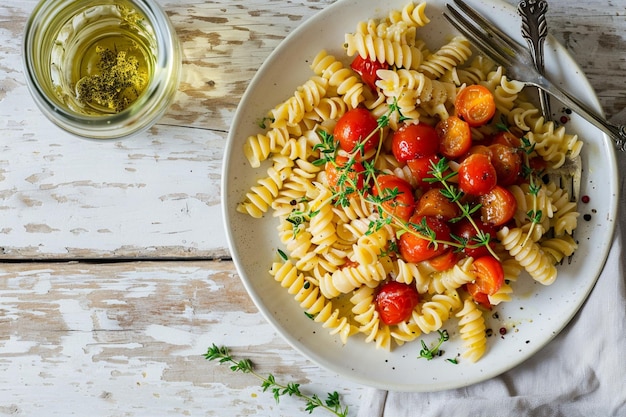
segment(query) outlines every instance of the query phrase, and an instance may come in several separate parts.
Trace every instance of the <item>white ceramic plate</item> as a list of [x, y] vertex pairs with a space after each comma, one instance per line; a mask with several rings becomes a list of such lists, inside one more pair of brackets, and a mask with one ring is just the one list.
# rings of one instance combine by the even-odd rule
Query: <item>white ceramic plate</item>
[[[270, 215], [258, 220], [236, 212], [236, 206], [257, 179], [266, 175], [265, 170], [252, 170], [242, 152], [244, 142], [249, 135], [258, 133], [257, 121], [278, 103], [286, 99], [313, 74], [308, 66], [319, 50], [325, 49], [335, 56], [341, 56], [345, 32], [353, 32], [358, 22], [373, 17], [382, 17], [390, 10], [403, 7], [408, 0], [340, 0], [307, 21], [289, 36], [267, 60], [252, 81], [240, 104], [231, 129], [224, 161], [223, 182], [224, 217], [232, 256], [242, 280], [253, 301], [265, 317], [292, 346], [318, 364], [356, 382], [385, 389], [407, 391], [434, 391], [465, 386], [496, 376], [523, 362], [537, 352], [565, 327], [586, 299], [602, 269], [610, 247], [616, 219], [617, 191], [617, 172], [615, 154], [605, 135], [574, 115], [567, 125], [568, 131], [578, 133], [585, 143], [582, 159], [583, 164], [582, 195], [590, 196], [590, 202], [579, 207], [582, 213], [591, 215], [589, 222], [580, 218], [576, 235], [580, 245], [571, 264], [560, 266], [558, 279], [552, 286], [544, 287], [522, 277], [515, 285], [515, 299], [496, 308], [499, 318], [488, 323], [495, 333], [488, 340], [488, 352], [475, 365], [466, 360], [454, 366], [443, 359], [429, 361], [418, 359], [420, 347], [417, 340], [387, 353], [367, 343], [359, 336], [352, 337], [345, 346], [318, 323], [306, 318], [297, 302], [267, 273], [280, 245], [276, 232], [277, 220]], [[596, 96], [576, 63], [551, 37], [546, 44], [546, 64], [549, 77], [594, 108], [599, 108]], [[445, 0], [430, 0], [426, 12], [432, 22], [419, 32], [431, 48], [442, 44], [454, 31], [441, 15]], [[495, 0], [469, 0], [477, 9], [518, 38], [519, 19], [513, 7]], [[447, 326], [452, 339], [444, 345], [447, 357], [453, 357], [463, 349], [455, 325]], [[509, 332], [502, 338], [497, 331], [503, 326]], [[424, 337], [429, 343], [437, 338], [432, 334]], [[553, 102], [553, 111], [559, 106]]]

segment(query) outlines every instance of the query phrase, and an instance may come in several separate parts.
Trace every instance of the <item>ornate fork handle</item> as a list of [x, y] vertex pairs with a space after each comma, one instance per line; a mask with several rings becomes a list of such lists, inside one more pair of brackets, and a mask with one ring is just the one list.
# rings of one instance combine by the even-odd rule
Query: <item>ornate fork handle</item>
[[[518, 12], [522, 19], [521, 32], [523, 37], [527, 42], [537, 71], [543, 76], [545, 69], [544, 58], [544, 51], [543, 46], [548, 33], [546, 18], [546, 14], [548, 7], [546, 0], [522, 0], [518, 5]], [[551, 114], [550, 103], [548, 94], [544, 91], [540, 89], [539, 96], [541, 108], [546, 118], [550, 118]]]

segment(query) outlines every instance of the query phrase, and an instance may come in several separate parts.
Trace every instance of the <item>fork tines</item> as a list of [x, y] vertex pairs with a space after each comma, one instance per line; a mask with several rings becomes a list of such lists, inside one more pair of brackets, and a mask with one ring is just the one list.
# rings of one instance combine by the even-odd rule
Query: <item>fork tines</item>
[[[454, 0], [456, 8], [450, 4], [446, 4], [448, 11], [443, 13], [444, 17], [460, 32], [469, 40], [475, 44], [476, 48], [480, 50], [497, 63], [506, 67], [511, 67], [522, 61], [532, 65], [528, 51], [512, 38], [483, 17], [473, 8], [461, 0]], [[458, 7], [463, 13], [459, 12]]]

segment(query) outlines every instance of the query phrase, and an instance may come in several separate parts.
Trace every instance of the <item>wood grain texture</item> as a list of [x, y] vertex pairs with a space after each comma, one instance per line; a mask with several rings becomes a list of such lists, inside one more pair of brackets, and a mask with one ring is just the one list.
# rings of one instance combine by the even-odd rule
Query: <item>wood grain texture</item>
[[335, 384], [336, 375], [316, 367], [284, 343], [251, 303], [230, 262], [209, 261], [199, 262], [182, 262], [115, 263], [101, 264], [70, 263], [4, 264], [0, 276], [0, 415], [49, 416], [157, 416], [168, 415], [237, 416], [301, 415], [305, 404], [295, 399], [284, 399], [278, 408], [270, 393], [262, 393], [258, 381], [252, 375], [232, 373], [227, 366], [204, 360], [203, 355], [212, 343], [230, 347], [234, 357], [251, 359], [259, 372], [302, 384], [302, 390], [325, 397], [327, 388], [336, 386], [348, 406], [356, 407], [363, 388], [351, 383]]
[[[286, 344], [253, 306], [230, 261], [214, 261], [229, 256], [220, 205], [221, 171], [225, 142], [238, 103], [256, 70], [289, 32], [335, 0], [218, 0], [208, 1], [160, 0], [181, 39], [184, 59], [182, 80], [175, 102], [161, 121], [148, 132], [127, 140], [100, 143], [76, 139], [59, 130], [42, 116], [27, 91], [21, 65], [21, 38], [28, 15], [37, 3], [33, 0], [4, 0], [0, 5], [0, 262], [0, 415], [51, 416], [232, 416], [306, 416], [302, 402], [285, 398], [278, 406], [251, 376], [234, 373], [201, 357], [211, 343], [231, 346], [234, 356], [252, 358], [261, 373], [274, 373], [278, 379], [299, 382], [305, 391], [322, 396], [335, 389], [354, 413], [366, 389], [316, 366]], [[584, 70], [608, 117], [626, 108], [626, 8], [622, 1], [596, 0], [575, 3], [565, 0], [549, 0], [548, 23], [551, 35], [564, 45]]]

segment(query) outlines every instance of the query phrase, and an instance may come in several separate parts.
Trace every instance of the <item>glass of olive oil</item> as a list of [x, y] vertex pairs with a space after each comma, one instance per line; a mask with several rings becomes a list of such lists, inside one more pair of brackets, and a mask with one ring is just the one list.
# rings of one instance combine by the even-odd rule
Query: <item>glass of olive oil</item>
[[175, 32], [166, 15], [154, 0], [42, 0], [36, 7], [28, 21], [25, 33], [23, 57], [27, 83], [34, 99], [45, 115], [61, 128], [79, 136], [96, 139], [122, 138], [142, 131], [153, 125], [167, 109], [177, 91], [181, 68], [181, 51]]

